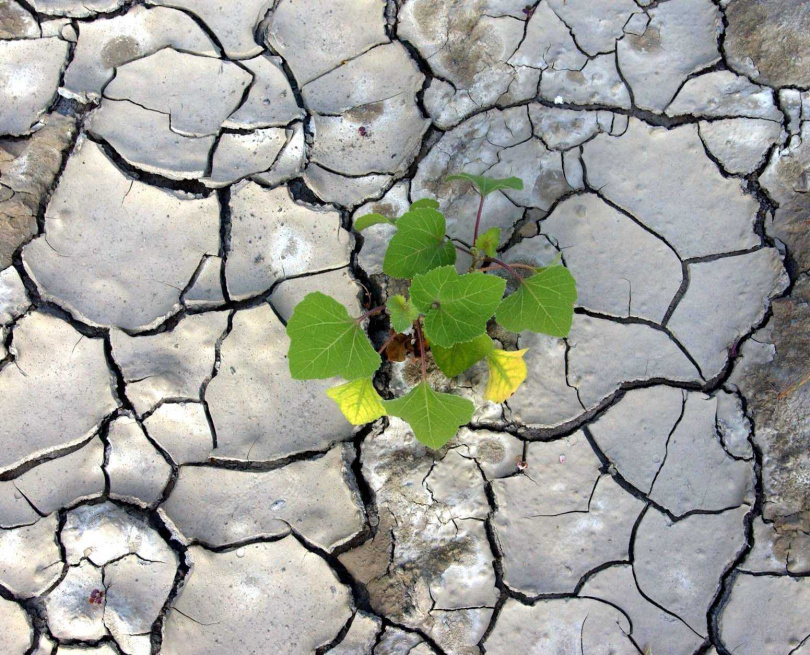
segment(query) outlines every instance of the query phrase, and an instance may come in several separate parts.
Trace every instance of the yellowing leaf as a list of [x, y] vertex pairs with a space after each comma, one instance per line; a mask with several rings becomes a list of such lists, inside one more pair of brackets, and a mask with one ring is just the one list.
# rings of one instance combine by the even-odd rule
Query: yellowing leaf
[[527, 376], [527, 367], [523, 357], [527, 349], [516, 351], [506, 351], [497, 349], [487, 354], [487, 361], [489, 368], [489, 377], [484, 398], [498, 403], [502, 403], [515, 393]]
[[354, 425], [362, 425], [373, 421], [387, 414], [381, 398], [374, 387], [371, 378], [361, 378], [327, 390], [327, 395], [336, 402], [347, 420]]

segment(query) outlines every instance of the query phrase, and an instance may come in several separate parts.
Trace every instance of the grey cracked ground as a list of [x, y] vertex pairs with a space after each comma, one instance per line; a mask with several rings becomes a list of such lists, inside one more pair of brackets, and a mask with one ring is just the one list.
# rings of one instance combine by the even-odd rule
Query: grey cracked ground
[[[810, 9], [807, 0], [477, 0], [0, 0], [0, 652], [10, 655], [325, 655], [616, 655], [800, 655], [810, 653]], [[496, 333], [507, 348], [528, 348], [529, 380], [503, 405], [482, 400], [486, 373], [477, 368], [450, 382], [429, 367], [437, 385], [476, 402], [474, 420], [440, 451], [428, 451], [397, 418], [355, 430], [323, 394], [335, 381], [298, 382], [288, 376], [285, 324], [297, 302], [313, 289], [331, 293], [355, 312], [400, 290], [381, 270], [390, 224], [354, 232], [355, 219], [374, 210], [395, 217], [420, 198], [438, 198], [452, 238], [468, 239], [476, 197], [444, 178], [461, 170], [498, 177], [520, 176], [525, 190], [492, 193], [482, 215], [482, 226], [501, 228], [501, 258], [542, 267], [560, 256], [578, 280], [578, 305], [568, 338]], [[387, 365], [377, 384], [384, 395], [406, 393], [418, 376], [408, 363]]]

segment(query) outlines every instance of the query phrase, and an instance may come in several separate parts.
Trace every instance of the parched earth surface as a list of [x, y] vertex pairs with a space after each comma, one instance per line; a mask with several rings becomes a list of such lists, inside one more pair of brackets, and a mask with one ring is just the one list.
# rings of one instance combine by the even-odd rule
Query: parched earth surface
[[[0, 0], [0, 650], [3, 654], [248, 655], [628, 655], [806, 655], [810, 653], [810, 29], [810, 3], [802, 0], [329, 0]], [[417, 198], [438, 197], [452, 237], [467, 240], [477, 200], [445, 176], [460, 171], [523, 178], [525, 190], [492, 194], [482, 224], [502, 228], [502, 258], [541, 266], [560, 256], [578, 280], [579, 301], [569, 338], [497, 334], [507, 348], [528, 347], [528, 383], [503, 406], [483, 401], [484, 370], [437, 384], [476, 401], [476, 417], [441, 451], [426, 450], [396, 418], [353, 430], [323, 393], [334, 381], [294, 382], [287, 371], [285, 321], [307, 291], [326, 290], [359, 312], [396, 288], [380, 271], [390, 226], [352, 231], [353, 220], [374, 210], [396, 216]], [[417, 377], [411, 365], [394, 364], [377, 377], [381, 394], [401, 394]], [[372, 325], [379, 344], [386, 325]]]

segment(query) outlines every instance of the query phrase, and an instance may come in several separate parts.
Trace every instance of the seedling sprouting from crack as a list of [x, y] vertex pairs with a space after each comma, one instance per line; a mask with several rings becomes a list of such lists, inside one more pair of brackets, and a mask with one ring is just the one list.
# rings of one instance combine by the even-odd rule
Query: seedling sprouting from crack
[[[411, 280], [408, 297], [394, 294], [386, 303], [354, 318], [340, 302], [320, 292], [309, 293], [296, 307], [286, 327], [290, 342], [288, 358], [293, 379], [322, 379], [339, 376], [348, 381], [327, 391], [350, 422], [361, 426], [388, 414], [408, 421], [417, 439], [432, 449], [441, 447], [455, 435], [459, 427], [470, 422], [475, 408], [471, 400], [433, 390], [427, 380], [427, 354], [430, 350], [439, 369], [452, 379], [485, 358], [490, 369], [485, 399], [504, 403], [526, 379], [525, 350], [508, 351], [498, 348], [486, 331], [492, 315], [503, 328], [517, 333], [526, 330], [565, 338], [571, 327], [576, 291], [574, 276], [562, 265], [539, 268], [507, 263], [496, 257], [501, 235], [498, 227], [479, 233], [486, 196], [500, 189], [522, 190], [523, 182], [518, 178], [496, 179], [464, 173], [447, 179], [471, 182], [480, 197], [471, 248], [455, 243], [446, 234], [446, 222], [435, 199], [418, 199], [398, 220], [373, 213], [358, 218], [353, 227], [359, 231], [383, 222], [397, 227], [386, 251], [382, 271], [391, 277]], [[382, 363], [381, 354], [398, 362], [408, 357], [421, 360], [421, 382], [401, 398], [383, 401], [371, 381]], [[363, 329], [365, 320], [387, 311], [392, 334], [377, 352]], [[467, 273], [459, 274], [455, 267], [458, 250], [472, 259]], [[504, 298], [507, 280], [493, 272], [510, 275], [516, 282], [516, 290]]]

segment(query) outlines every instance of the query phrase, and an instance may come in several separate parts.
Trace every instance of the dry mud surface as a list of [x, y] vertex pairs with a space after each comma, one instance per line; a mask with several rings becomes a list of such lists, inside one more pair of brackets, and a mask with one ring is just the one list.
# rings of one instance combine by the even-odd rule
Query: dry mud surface
[[[810, 651], [810, 141], [810, 3], [800, 0], [280, 0], [0, 0], [0, 651], [4, 654], [331, 655], [807, 655]], [[393, 288], [380, 269], [390, 226], [352, 231], [354, 218], [374, 210], [395, 215], [417, 198], [438, 197], [452, 237], [467, 238], [476, 198], [443, 178], [460, 170], [500, 177], [520, 175], [526, 188], [491, 195], [482, 222], [502, 229], [502, 258], [542, 265], [560, 255], [579, 283], [578, 307], [568, 339], [521, 334], [531, 372], [525, 386], [503, 406], [485, 402], [478, 368], [449, 386], [477, 403], [475, 418], [442, 451], [427, 451], [396, 418], [354, 430], [322, 393], [334, 382], [297, 382], [287, 374], [285, 321], [306, 292], [323, 289], [359, 310], [367, 291], [380, 301]], [[393, 365], [378, 380], [384, 393], [403, 393], [415, 380], [410, 366]]]

